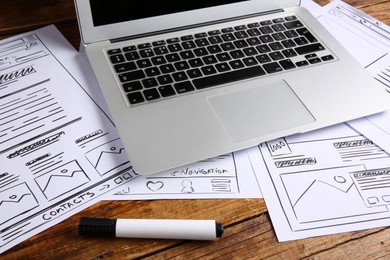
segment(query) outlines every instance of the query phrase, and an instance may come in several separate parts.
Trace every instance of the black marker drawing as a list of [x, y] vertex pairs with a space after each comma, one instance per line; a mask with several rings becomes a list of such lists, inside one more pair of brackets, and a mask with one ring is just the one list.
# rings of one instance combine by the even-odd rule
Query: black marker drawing
[[161, 181], [148, 181], [147, 183], [146, 181], [146, 186], [150, 191], [155, 192], [160, 190], [164, 187], [164, 183]]
[[90, 180], [89, 178], [77, 162], [78, 161], [72, 161], [70, 162], [39, 176], [35, 178], [35, 181], [46, 198], [50, 201], [88, 183]]
[[50, 126], [46, 125], [54, 120], [58, 125], [66, 122], [67, 115], [60, 105], [55, 99], [48, 89], [43, 85], [48, 84], [49, 80], [45, 80], [26, 88], [22, 91], [17, 91], [5, 96], [0, 97], [1, 102], [6, 105], [0, 106], [0, 151], [13, 142], [17, 141], [42, 131]]
[[14, 40], [8, 41], [4, 43], [0, 46], [0, 70], [4, 70], [9, 68], [13, 66], [19, 65], [32, 60], [48, 55], [47, 50], [40, 49], [38, 37], [34, 34]]
[[[278, 221], [283, 222], [284, 230], [277, 230], [279, 241], [289, 240], [293, 237], [297, 238], [311, 236], [315, 234], [325, 234], [335, 230], [352, 230], [360, 225], [364, 226], [390, 217], [390, 168], [379, 168], [372, 167], [379, 164], [390, 165], [390, 156], [373, 142], [355, 132], [345, 124], [341, 124], [323, 131], [316, 131], [303, 135], [298, 135], [279, 139], [264, 143], [259, 146], [260, 162], [265, 163], [259, 177], [269, 179], [268, 188], [263, 190], [265, 199], [273, 197], [273, 209], [278, 208]], [[274, 223], [276, 227], [283, 226], [279, 223]], [[271, 215], [275, 214], [272, 209]]]
[[342, 167], [339, 168], [316, 170], [305, 172], [282, 174], [280, 176], [290, 202], [290, 205], [296, 217], [296, 221], [302, 226], [297, 225], [292, 222], [291, 225], [295, 231], [306, 228], [303, 224], [313, 224], [317, 222], [318, 225], [327, 225], [320, 222], [326, 222], [333, 219], [338, 221], [339, 224], [348, 223], [350, 218], [358, 216], [371, 216], [375, 213], [389, 212], [386, 207], [367, 207], [361, 197], [361, 195], [353, 181], [349, 175], [349, 172], [355, 170], [357, 167]]
[[[134, 182], [130, 183], [131, 187], [130, 192], [126, 192], [126, 195], [131, 195], [140, 194], [144, 195], [151, 194], [178, 194], [193, 194], [195, 195], [200, 194], [204, 195], [209, 194], [240, 194], [237, 167], [234, 154], [230, 153], [205, 160], [183, 167], [181, 167], [164, 172], [146, 176], [142, 176]], [[118, 192], [118, 195], [125, 195], [125, 193]]]
[[94, 82], [86, 82], [85, 74], [80, 71], [78, 60], [74, 59], [78, 54], [73, 48], [67, 49], [67, 42], [60, 42], [64, 39], [54, 26], [48, 26], [31, 33], [0, 41], [0, 196], [0, 253], [83, 209], [105, 194], [135, 178], [125, 152], [120, 144], [119, 137], [111, 120], [93, 97], [91, 93], [95, 87]]
[[195, 190], [193, 186], [192, 186], [193, 184], [191, 180], [189, 179], [185, 179], [187, 180], [183, 180], [181, 184], [182, 186], [181, 192], [184, 193], [191, 193], [195, 192]]
[[11, 173], [5, 172], [0, 174], [0, 191], [4, 189], [6, 187], [13, 184], [14, 183], [20, 180], [20, 175], [16, 175]]
[[0, 192], [0, 212], [1, 210], [0, 219], [0, 225], [4, 224], [14, 218], [27, 213], [35, 208], [39, 206], [38, 202], [33, 193], [27, 185], [26, 183], [22, 183], [11, 187]]
[[[123, 169], [128, 168], [130, 164], [125, 150], [120, 140], [121, 139], [117, 139], [101, 145], [87, 152], [85, 155], [88, 160], [101, 176], [103, 176], [109, 173]], [[115, 162], [114, 168], [112, 162]]]
[[64, 154], [65, 153], [61, 152], [52, 156], [50, 153], [47, 153], [27, 162], [26, 164], [34, 175], [43, 172], [47, 171], [49, 169], [53, 168], [57, 165], [61, 164], [63, 161], [63, 156]]

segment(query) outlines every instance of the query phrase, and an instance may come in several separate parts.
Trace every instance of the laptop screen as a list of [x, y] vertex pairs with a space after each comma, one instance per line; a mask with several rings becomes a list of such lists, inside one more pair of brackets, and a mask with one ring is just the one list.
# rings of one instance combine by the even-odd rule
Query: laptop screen
[[94, 26], [100, 26], [133, 20], [162, 15], [203, 8], [211, 7], [219, 5], [248, 1], [249, 0], [176, 0], [154, 1], [141, 0], [135, 4], [134, 1], [124, 0], [89, 0], [90, 2], [92, 17]]

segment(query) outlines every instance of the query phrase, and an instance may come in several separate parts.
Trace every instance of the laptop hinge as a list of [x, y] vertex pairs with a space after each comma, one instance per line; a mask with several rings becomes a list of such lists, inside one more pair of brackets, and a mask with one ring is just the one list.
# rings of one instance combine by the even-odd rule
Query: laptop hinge
[[129, 36], [112, 39], [110, 41], [111, 43], [115, 43], [123, 41], [131, 40], [135, 39], [167, 33], [175, 32], [183, 30], [192, 29], [209, 25], [214, 25], [219, 23], [223, 23], [237, 20], [249, 18], [259, 16], [277, 13], [285, 11], [282, 9], [276, 9], [274, 10], [273, 10], [244, 15], [243, 16], [231, 17], [229, 18], [216, 20], [204, 23], [193, 24], [193, 25], [177, 27], [169, 29], [156, 31], [147, 33], [140, 34]]

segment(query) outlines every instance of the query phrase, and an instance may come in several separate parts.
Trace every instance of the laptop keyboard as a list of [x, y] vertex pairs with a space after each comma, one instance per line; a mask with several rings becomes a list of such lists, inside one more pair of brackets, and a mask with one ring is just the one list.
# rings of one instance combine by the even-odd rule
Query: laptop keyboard
[[294, 15], [281, 18], [232, 27], [157, 41], [107, 50], [107, 53], [129, 103], [133, 105], [159, 100], [236, 81], [285, 71], [333, 60], [334, 58], [303, 24]]

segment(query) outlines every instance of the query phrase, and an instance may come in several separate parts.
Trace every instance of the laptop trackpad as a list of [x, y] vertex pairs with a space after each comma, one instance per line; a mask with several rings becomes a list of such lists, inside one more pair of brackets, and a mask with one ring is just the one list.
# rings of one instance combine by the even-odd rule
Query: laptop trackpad
[[209, 97], [208, 101], [217, 115], [227, 132], [233, 141], [238, 142], [302, 125], [310, 123], [316, 120], [303, 104], [286, 82], [282, 80], [279, 80], [268, 84], [261, 84], [252, 88], [247, 89], [225, 94]]

